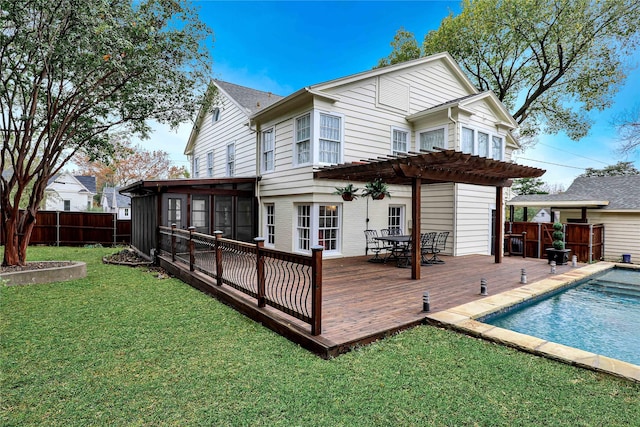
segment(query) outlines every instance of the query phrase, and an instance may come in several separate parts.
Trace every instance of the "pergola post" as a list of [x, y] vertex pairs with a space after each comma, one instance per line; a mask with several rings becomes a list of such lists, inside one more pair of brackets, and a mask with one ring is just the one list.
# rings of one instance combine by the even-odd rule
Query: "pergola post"
[[494, 233], [495, 237], [494, 246], [495, 263], [501, 263], [502, 261], [503, 230], [503, 213], [502, 209], [503, 199], [503, 187], [497, 185], [496, 190], [496, 213], [494, 229]]
[[421, 241], [420, 237], [421, 227], [421, 178], [412, 178], [412, 215], [413, 225], [411, 234], [412, 248], [411, 255], [412, 279], [419, 280], [421, 271], [420, 256], [420, 247]]

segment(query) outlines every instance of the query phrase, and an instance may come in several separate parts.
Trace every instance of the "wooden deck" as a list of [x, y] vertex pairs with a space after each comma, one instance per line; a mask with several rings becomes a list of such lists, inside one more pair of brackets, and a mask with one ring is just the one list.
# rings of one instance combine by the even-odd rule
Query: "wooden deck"
[[[421, 266], [421, 280], [411, 280], [411, 269], [397, 268], [394, 263], [378, 264], [367, 262], [368, 257], [355, 257], [327, 260], [323, 262], [322, 334], [315, 337], [311, 335], [309, 325], [281, 313], [269, 307], [258, 309], [256, 301], [226, 286], [216, 286], [211, 278], [200, 273], [189, 272], [188, 266], [161, 258], [161, 265], [184, 281], [214, 296], [243, 313], [302, 346], [324, 357], [331, 357], [348, 351], [355, 346], [369, 343], [404, 329], [425, 323], [427, 313], [423, 311], [423, 293], [428, 290], [430, 297], [430, 313], [448, 309], [452, 307], [483, 298], [480, 294], [480, 278], [487, 279], [488, 294], [492, 295], [521, 286], [520, 281], [521, 269], [526, 268], [528, 283], [548, 277], [551, 269], [545, 260], [506, 256], [501, 264], [495, 264], [493, 256], [471, 255], [459, 257], [442, 257], [446, 264]], [[557, 273], [569, 271], [571, 266], [557, 266]]]

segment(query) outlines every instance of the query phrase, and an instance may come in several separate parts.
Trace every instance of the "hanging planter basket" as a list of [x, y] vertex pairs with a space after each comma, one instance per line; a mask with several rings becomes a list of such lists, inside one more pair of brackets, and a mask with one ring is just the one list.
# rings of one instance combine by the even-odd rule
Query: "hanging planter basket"
[[340, 195], [344, 201], [353, 201], [354, 199], [354, 195], [350, 193], [345, 193]]
[[380, 200], [384, 199], [385, 195], [386, 194], [382, 193], [374, 196], [371, 197], [375, 200]]

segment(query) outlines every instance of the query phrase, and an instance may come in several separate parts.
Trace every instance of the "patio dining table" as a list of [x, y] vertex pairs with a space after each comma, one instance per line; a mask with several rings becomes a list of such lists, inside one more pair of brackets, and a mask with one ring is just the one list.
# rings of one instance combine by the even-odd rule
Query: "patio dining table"
[[[392, 247], [391, 251], [389, 256], [385, 258], [385, 261], [393, 257], [397, 262], [400, 267], [400, 261], [404, 261], [407, 265], [409, 260], [406, 255], [406, 248], [411, 241], [411, 235], [390, 235], [388, 236], [383, 236], [375, 237], [375, 239], [381, 241], [391, 243]], [[402, 253], [402, 257], [398, 256]]]

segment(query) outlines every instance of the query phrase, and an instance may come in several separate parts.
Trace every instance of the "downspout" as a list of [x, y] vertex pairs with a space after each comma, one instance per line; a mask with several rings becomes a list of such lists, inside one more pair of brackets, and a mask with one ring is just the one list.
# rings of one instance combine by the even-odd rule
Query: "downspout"
[[[457, 219], [458, 191], [458, 184], [454, 183], [454, 203], [453, 222], [452, 226], [453, 230], [453, 248], [452, 255], [457, 256], [458, 249], [457, 244]], [[452, 109], [450, 105], [447, 110], [447, 114], [449, 121], [454, 124], [453, 131], [454, 150], [456, 149], [455, 145], [458, 139], [457, 136], [457, 121], [453, 118], [452, 113]]]
[[263, 208], [261, 200], [260, 191], [260, 184], [261, 178], [260, 171], [261, 167], [260, 144], [260, 134], [257, 128], [252, 128], [252, 120], [250, 119], [247, 125], [250, 131], [254, 132], [256, 136], [256, 176], [257, 178], [255, 184], [255, 195], [257, 203], [257, 208], [258, 226], [257, 235], [261, 236], [263, 230], [264, 230], [262, 222], [263, 221], [262, 210]]

